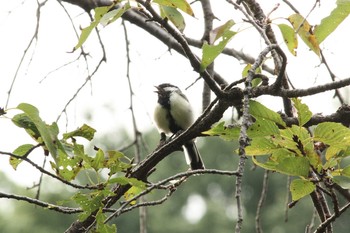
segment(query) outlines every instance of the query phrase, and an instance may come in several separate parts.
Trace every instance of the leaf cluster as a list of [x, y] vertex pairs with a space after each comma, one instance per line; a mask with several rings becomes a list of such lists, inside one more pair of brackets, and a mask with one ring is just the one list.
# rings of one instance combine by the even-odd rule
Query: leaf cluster
[[[116, 185], [130, 185], [131, 189], [125, 194], [125, 200], [129, 200], [145, 189], [145, 183], [134, 178], [128, 178], [126, 175], [132, 167], [131, 161], [122, 153], [114, 150], [104, 151], [99, 148], [95, 148], [95, 154], [91, 155], [87, 154], [83, 145], [78, 143], [78, 137], [91, 141], [94, 137], [96, 130], [85, 124], [77, 129], [73, 131], [65, 133], [59, 139], [59, 130], [56, 123], [48, 124], [42, 120], [36, 107], [26, 103], [21, 103], [15, 109], [23, 112], [12, 117], [12, 122], [17, 126], [24, 129], [33, 139], [37, 144], [43, 148], [45, 156], [51, 155], [53, 159], [50, 163], [52, 168], [55, 172], [57, 177], [68, 182], [75, 180], [79, 174], [85, 174], [90, 182], [88, 186], [91, 190], [88, 192], [78, 192], [71, 199], [82, 209], [79, 219], [82, 221], [93, 213], [97, 211], [96, 219], [98, 232], [115, 232], [115, 226], [109, 226], [104, 223], [105, 216], [102, 210], [106, 204], [104, 201], [106, 197], [113, 196], [112, 187]], [[17, 169], [18, 165], [24, 161], [28, 161], [28, 156], [36, 146], [32, 144], [24, 144], [15, 149], [9, 161], [13, 168]], [[95, 179], [91, 178], [90, 172], [93, 172]], [[97, 179], [97, 183], [93, 181]], [[102, 174], [107, 173], [107, 176]]]
[[[298, 118], [298, 125], [287, 126], [283, 120], [281, 115], [267, 108], [260, 103], [250, 99], [250, 113], [254, 120], [247, 133], [250, 139], [250, 145], [245, 148], [246, 155], [251, 156], [256, 165], [265, 169], [287, 175], [297, 177], [291, 182], [290, 189], [294, 202], [316, 190], [316, 184], [324, 180], [336, 183], [344, 188], [349, 188], [350, 174], [350, 166], [343, 165], [345, 160], [350, 154], [350, 129], [344, 126], [339, 123], [329, 122], [320, 123], [312, 129], [308, 129], [303, 126], [311, 119], [312, 114], [307, 105], [303, 104], [299, 99], [293, 99], [293, 104], [297, 112]], [[226, 140], [237, 140], [240, 132], [239, 127], [226, 127], [223, 122], [204, 133], [211, 135], [218, 135]]]

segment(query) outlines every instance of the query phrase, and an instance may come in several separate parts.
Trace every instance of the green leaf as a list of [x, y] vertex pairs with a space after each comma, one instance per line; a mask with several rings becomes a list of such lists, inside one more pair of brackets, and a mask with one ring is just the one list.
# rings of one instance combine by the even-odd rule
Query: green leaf
[[193, 11], [191, 7], [186, 0], [153, 0], [153, 3], [156, 3], [163, 6], [166, 6], [180, 9], [182, 11], [190, 15], [190, 16], [194, 16], [194, 15]]
[[97, 27], [103, 15], [107, 13], [109, 11], [110, 7], [111, 6], [102, 6], [104, 7], [99, 7], [95, 8], [95, 10], [94, 21], [90, 23], [91, 24], [87, 27], [82, 29], [81, 33], [79, 37], [79, 41], [78, 42], [76, 46], [75, 44], [74, 50], [76, 50], [80, 48], [85, 42], [91, 33], [94, 28]]
[[344, 189], [350, 189], [350, 178], [346, 176], [335, 176], [337, 177], [333, 177], [333, 181], [339, 185]]
[[[252, 157], [252, 161], [255, 162], [253, 163], [260, 167], [267, 170], [275, 171], [275, 170], [277, 163], [274, 161], [268, 160], [265, 162], [260, 162], [256, 157]], [[259, 158], [261, 158], [260, 156]]]
[[256, 137], [268, 136], [273, 135], [278, 135], [279, 133], [279, 129], [275, 123], [267, 119], [263, 118], [256, 118], [254, 124], [251, 126], [249, 128], [247, 132], [249, 137], [250, 138], [254, 139]]
[[92, 140], [96, 131], [96, 130], [89, 126], [85, 124], [79, 128], [78, 129], [68, 133], [63, 134], [63, 139], [67, 139], [73, 137], [82, 137], [90, 141]]
[[294, 156], [295, 155], [291, 152], [283, 148], [279, 148], [274, 150], [273, 150], [271, 155], [259, 156], [258, 157], [256, 156], [252, 157], [253, 162], [257, 165], [265, 169], [273, 171], [276, 171], [276, 166], [278, 166], [279, 161], [284, 159], [285, 158]]
[[306, 104], [301, 103], [301, 100], [296, 98], [292, 98], [293, 104], [294, 102], [294, 107], [296, 108], [298, 116], [298, 121], [300, 126], [302, 126], [308, 122], [311, 118], [312, 116], [312, 112], [311, 112]]
[[315, 184], [307, 180], [297, 179], [296, 179], [291, 182], [290, 189], [292, 196], [292, 200], [294, 201], [298, 200], [314, 191], [316, 187]]
[[291, 23], [294, 29], [298, 34], [307, 46], [312, 50], [319, 56], [320, 56], [320, 52], [319, 43], [313, 32], [311, 27], [307, 20], [302, 16], [301, 15], [296, 13], [288, 17], [289, 22]]
[[17, 126], [21, 128], [24, 128], [29, 135], [35, 140], [36, 140], [37, 142], [41, 135], [36, 126], [26, 113], [21, 113], [16, 115], [12, 118], [12, 122]]
[[146, 186], [144, 182], [135, 178], [129, 178], [129, 182], [132, 186], [140, 188], [142, 191], [146, 189]]
[[309, 161], [307, 158], [303, 157], [287, 157], [289, 158], [285, 158], [280, 161], [278, 161], [278, 165], [276, 167], [276, 171], [287, 175], [296, 176], [301, 176], [307, 178], [309, 173], [310, 166]]
[[296, 50], [298, 46], [298, 42], [297, 37], [295, 33], [294, 29], [289, 26], [285, 24], [279, 24], [278, 26], [282, 34], [284, 41], [286, 44], [290, 53], [296, 56]]
[[40, 118], [38, 109], [30, 104], [22, 103], [17, 106], [17, 109], [22, 110], [28, 117], [33, 124], [34, 124], [38, 131], [42, 140], [54, 159], [56, 159], [57, 155], [57, 149], [55, 143], [57, 140], [58, 129], [54, 126], [49, 126]]
[[92, 159], [92, 161], [91, 165], [94, 170], [97, 171], [102, 168], [104, 168], [104, 152], [100, 149], [99, 149], [96, 154], [95, 156], [96, 157]]
[[246, 155], [250, 156], [254, 156], [263, 155], [272, 154], [274, 150], [279, 149], [281, 149], [279, 147], [274, 144], [270, 138], [266, 137], [257, 137], [252, 140], [250, 145], [245, 148]]
[[350, 129], [346, 127], [339, 123], [329, 122], [325, 122], [317, 125], [314, 131], [314, 140], [316, 141], [320, 141], [330, 146], [335, 146], [337, 147], [346, 149], [346, 147], [350, 146]]
[[76, 202], [82, 209], [84, 211], [83, 213], [79, 215], [79, 220], [82, 221], [86, 219], [87, 217], [91, 215], [91, 213], [100, 208], [104, 206], [102, 202], [105, 197], [109, 195], [113, 195], [114, 194], [110, 191], [106, 190], [100, 190], [85, 194], [81, 193], [76, 193], [72, 198], [72, 200]]
[[210, 65], [216, 58], [224, 49], [227, 44], [236, 33], [237, 32], [230, 31], [229, 29], [233, 26], [234, 22], [230, 19], [228, 22], [216, 29], [214, 29], [215, 33], [211, 36], [215, 42], [219, 38], [223, 39], [216, 45], [212, 44], [208, 44], [207, 42], [204, 42], [202, 48], [202, 60], [200, 66], [200, 71], [203, 72], [209, 64]]
[[223, 139], [228, 141], [237, 140], [240, 134], [240, 127], [227, 127], [225, 126], [225, 122], [220, 122], [220, 123], [210, 129], [210, 130], [202, 132], [204, 134], [214, 136], [219, 136]]
[[[242, 78], [244, 78], [248, 76], [248, 73], [252, 66], [249, 62], [244, 68], [242, 71]], [[252, 81], [252, 87], [257, 87], [261, 82], [262, 81], [261, 78], [254, 78]], [[261, 74], [262, 72], [261, 67], [258, 67], [255, 71], [256, 74]]]
[[116, 225], [114, 224], [111, 225], [107, 223], [105, 223], [105, 221], [107, 218], [105, 214], [103, 212], [103, 208], [100, 207], [99, 210], [96, 215], [96, 232], [101, 233], [116, 233], [117, 231]]
[[[121, 6], [117, 9], [115, 9], [104, 14], [103, 15], [99, 21], [101, 25], [106, 26], [120, 18], [127, 10], [131, 8], [130, 3], [128, 0], [124, 5]], [[109, 9], [111, 9], [110, 7]], [[103, 11], [102, 12], [103, 14]]]
[[350, 178], [350, 165], [348, 166], [343, 169], [341, 174]]
[[336, 8], [330, 13], [330, 15], [325, 18], [321, 19], [321, 24], [316, 26], [314, 32], [318, 42], [320, 43], [332, 33], [344, 20], [350, 13], [350, 1], [346, 0], [338, 0]]
[[252, 115], [256, 118], [264, 118], [273, 122], [279, 125], [286, 127], [286, 125], [279, 114], [269, 109], [260, 103], [256, 101], [252, 100], [251, 99], [249, 104], [250, 106], [249, 110], [251, 115]]
[[265, 157], [253, 157], [253, 162], [257, 165], [265, 169], [273, 171], [292, 176], [297, 176], [307, 178], [309, 173], [310, 165], [309, 160], [304, 157], [297, 157], [291, 152], [283, 148], [278, 149], [274, 150], [272, 155], [267, 158], [265, 162], [260, 159]]
[[104, 26], [109, 24], [113, 22], [119, 18], [124, 14], [124, 12], [130, 9], [130, 4], [128, 1], [126, 4], [117, 9], [110, 11], [111, 8], [115, 6], [116, 3], [111, 4], [113, 5], [108, 6], [98, 7], [94, 9], [95, 13], [94, 17], [94, 21], [90, 23], [90, 25], [82, 30], [77, 44], [74, 48], [74, 50], [76, 50], [82, 46], [85, 42], [93, 30], [97, 27], [99, 23], [103, 24]]
[[82, 167], [81, 162], [82, 164], [82, 159], [78, 157], [71, 157], [66, 154], [59, 151], [56, 163], [50, 162], [52, 169], [54, 169], [59, 176], [68, 181], [75, 179]]
[[[273, 142], [280, 147], [285, 148], [292, 151], [297, 155], [302, 156], [304, 156], [306, 152], [306, 147], [310, 147], [310, 142], [312, 147], [312, 140], [308, 132], [305, 128], [299, 126], [293, 125], [291, 126], [293, 127], [289, 127], [280, 131], [280, 135], [272, 138]], [[313, 146], [312, 149], [313, 151]]]
[[130, 163], [126, 163], [120, 160], [126, 156], [122, 153], [118, 151], [108, 151], [106, 152], [107, 156], [104, 161], [104, 166], [110, 170], [109, 175], [111, 176], [116, 173], [122, 171], [124, 171], [132, 166]]
[[216, 41], [224, 36], [226, 32], [230, 30], [230, 28], [236, 23], [232, 20], [228, 20], [226, 23], [210, 31], [209, 36], [209, 44], [214, 44]]
[[160, 5], [160, 10], [162, 18], [166, 18], [170, 20], [180, 32], [183, 32], [186, 26], [184, 18], [182, 15], [176, 8], [165, 6]]
[[[20, 156], [24, 157], [23, 156], [27, 155], [27, 153], [35, 146], [31, 144], [24, 144], [15, 149], [13, 152], [14, 155]], [[18, 159], [13, 157], [10, 157], [10, 164], [13, 168], [15, 171], [17, 167], [23, 160], [22, 159]]]
[[121, 185], [125, 185], [130, 184], [129, 179], [130, 178], [124, 177], [116, 177], [112, 178], [107, 182], [111, 184], [117, 183]]

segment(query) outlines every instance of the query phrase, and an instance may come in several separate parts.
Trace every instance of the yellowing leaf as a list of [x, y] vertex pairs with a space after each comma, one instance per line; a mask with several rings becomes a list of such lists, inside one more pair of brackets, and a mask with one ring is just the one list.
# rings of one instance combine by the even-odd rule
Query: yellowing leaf
[[113, 11], [108, 11], [107, 13], [103, 14], [102, 18], [100, 19], [100, 23], [104, 26], [105, 26], [115, 21], [123, 15], [123, 13], [129, 9], [131, 8], [130, 3], [128, 0], [127, 3], [124, 5], [123, 5], [117, 9], [111, 10]]
[[265, 155], [273, 153], [274, 150], [279, 149], [269, 138], [265, 137], [257, 137], [252, 140], [250, 145], [245, 148], [246, 155], [250, 156], [254, 156]]
[[311, 118], [312, 116], [312, 112], [311, 112], [306, 104], [301, 103], [301, 100], [296, 98], [293, 98], [292, 100], [295, 108], [296, 108], [298, 115], [298, 121], [300, 126], [302, 126], [308, 122]]
[[326, 122], [318, 124], [314, 131], [314, 140], [316, 141], [320, 141], [330, 146], [334, 146], [346, 148], [346, 147], [350, 146], [350, 129], [344, 126], [339, 123], [329, 122]]
[[[136, 186], [132, 186], [124, 195], [125, 200], [129, 201], [130, 200], [143, 191], [145, 189]], [[136, 204], [136, 200], [134, 200], [129, 204], [134, 205]]]
[[235, 24], [233, 20], [228, 20], [225, 24], [218, 27], [210, 31], [209, 36], [209, 44], [214, 44], [215, 40], [216, 41], [223, 36], [226, 31], [227, 31]]
[[[25, 144], [20, 146], [13, 151], [13, 155], [14, 154], [18, 156], [24, 156], [35, 146], [31, 144]], [[17, 167], [23, 160], [12, 157], [10, 157], [10, 164], [13, 168], [15, 171]]]
[[237, 140], [240, 134], [240, 128], [238, 127], [227, 127], [223, 124], [225, 124], [225, 122], [222, 122], [218, 124], [210, 129], [210, 130], [202, 132], [203, 134], [215, 136], [220, 136], [222, 139], [230, 141], [233, 140]]
[[315, 190], [316, 186], [311, 182], [307, 180], [296, 179], [291, 182], [290, 189], [292, 196], [292, 200], [294, 201], [298, 200], [307, 195], [311, 193]]
[[185, 23], [184, 17], [182, 15], [176, 8], [165, 6], [160, 5], [160, 9], [161, 15], [164, 19], [165, 17], [171, 21], [181, 33], [185, 28], [186, 24]]
[[314, 34], [310, 25], [304, 17], [299, 14], [296, 13], [288, 17], [288, 19], [292, 25], [294, 29], [302, 39], [307, 46], [312, 50], [319, 56], [320, 56], [320, 52], [319, 43], [316, 38]]
[[190, 15], [190, 16], [194, 16], [194, 15], [193, 11], [191, 7], [186, 0], [153, 0], [153, 3], [156, 3], [163, 6], [166, 6], [180, 9], [182, 11]]
[[298, 42], [297, 37], [293, 29], [289, 26], [285, 24], [279, 24], [278, 26], [282, 34], [284, 41], [285, 42], [287, 46], [289, 51], [295, 56], [296, 56], [296, 50], [298, 46]]
[[79, 128], [78, 129], [68, 133], [64, 133], [63, 135], [63, 139], [67, 139], [73, 137], [82, 137], [90, 141], [92, 140], [96, 131], [96, 130], [89, 126], [85, 124]]
[[314, 32], [318, 42], [320, 43], [336, 29], [350, 13], [350, 1], [348, 0], [338, 0], [337, 2], [337, 6], [330, 14], [330, 15], [325, 18], [321, 20], [321, 24], [316, 26]]

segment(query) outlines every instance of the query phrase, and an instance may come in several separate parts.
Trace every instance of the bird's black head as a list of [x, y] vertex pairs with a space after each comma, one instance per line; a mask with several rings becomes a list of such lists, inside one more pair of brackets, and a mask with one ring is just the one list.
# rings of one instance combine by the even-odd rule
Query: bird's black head
[[179, 92], [181, 93], [180, 89], [176, 86], [168, 83], [164, 83], [154, 87], [158, 90], [154, 91], [158, 94], [158, 103], [165, 107], [169, 106], [169, 102], [170, 94], [173, 92]]

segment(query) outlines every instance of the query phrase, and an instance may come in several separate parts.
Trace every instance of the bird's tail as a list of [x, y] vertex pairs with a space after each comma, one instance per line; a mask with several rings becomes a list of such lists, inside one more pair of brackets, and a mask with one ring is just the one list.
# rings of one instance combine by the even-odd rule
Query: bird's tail
[[202, 160], [198, 150], [194, 142], [195, 141], [191, 141], [185, 144], [184, 143], [185, 155], [187, 163], [188, 164], [189, 164], [192, 170], [200, 169], [204, 169], [205, 168]]

